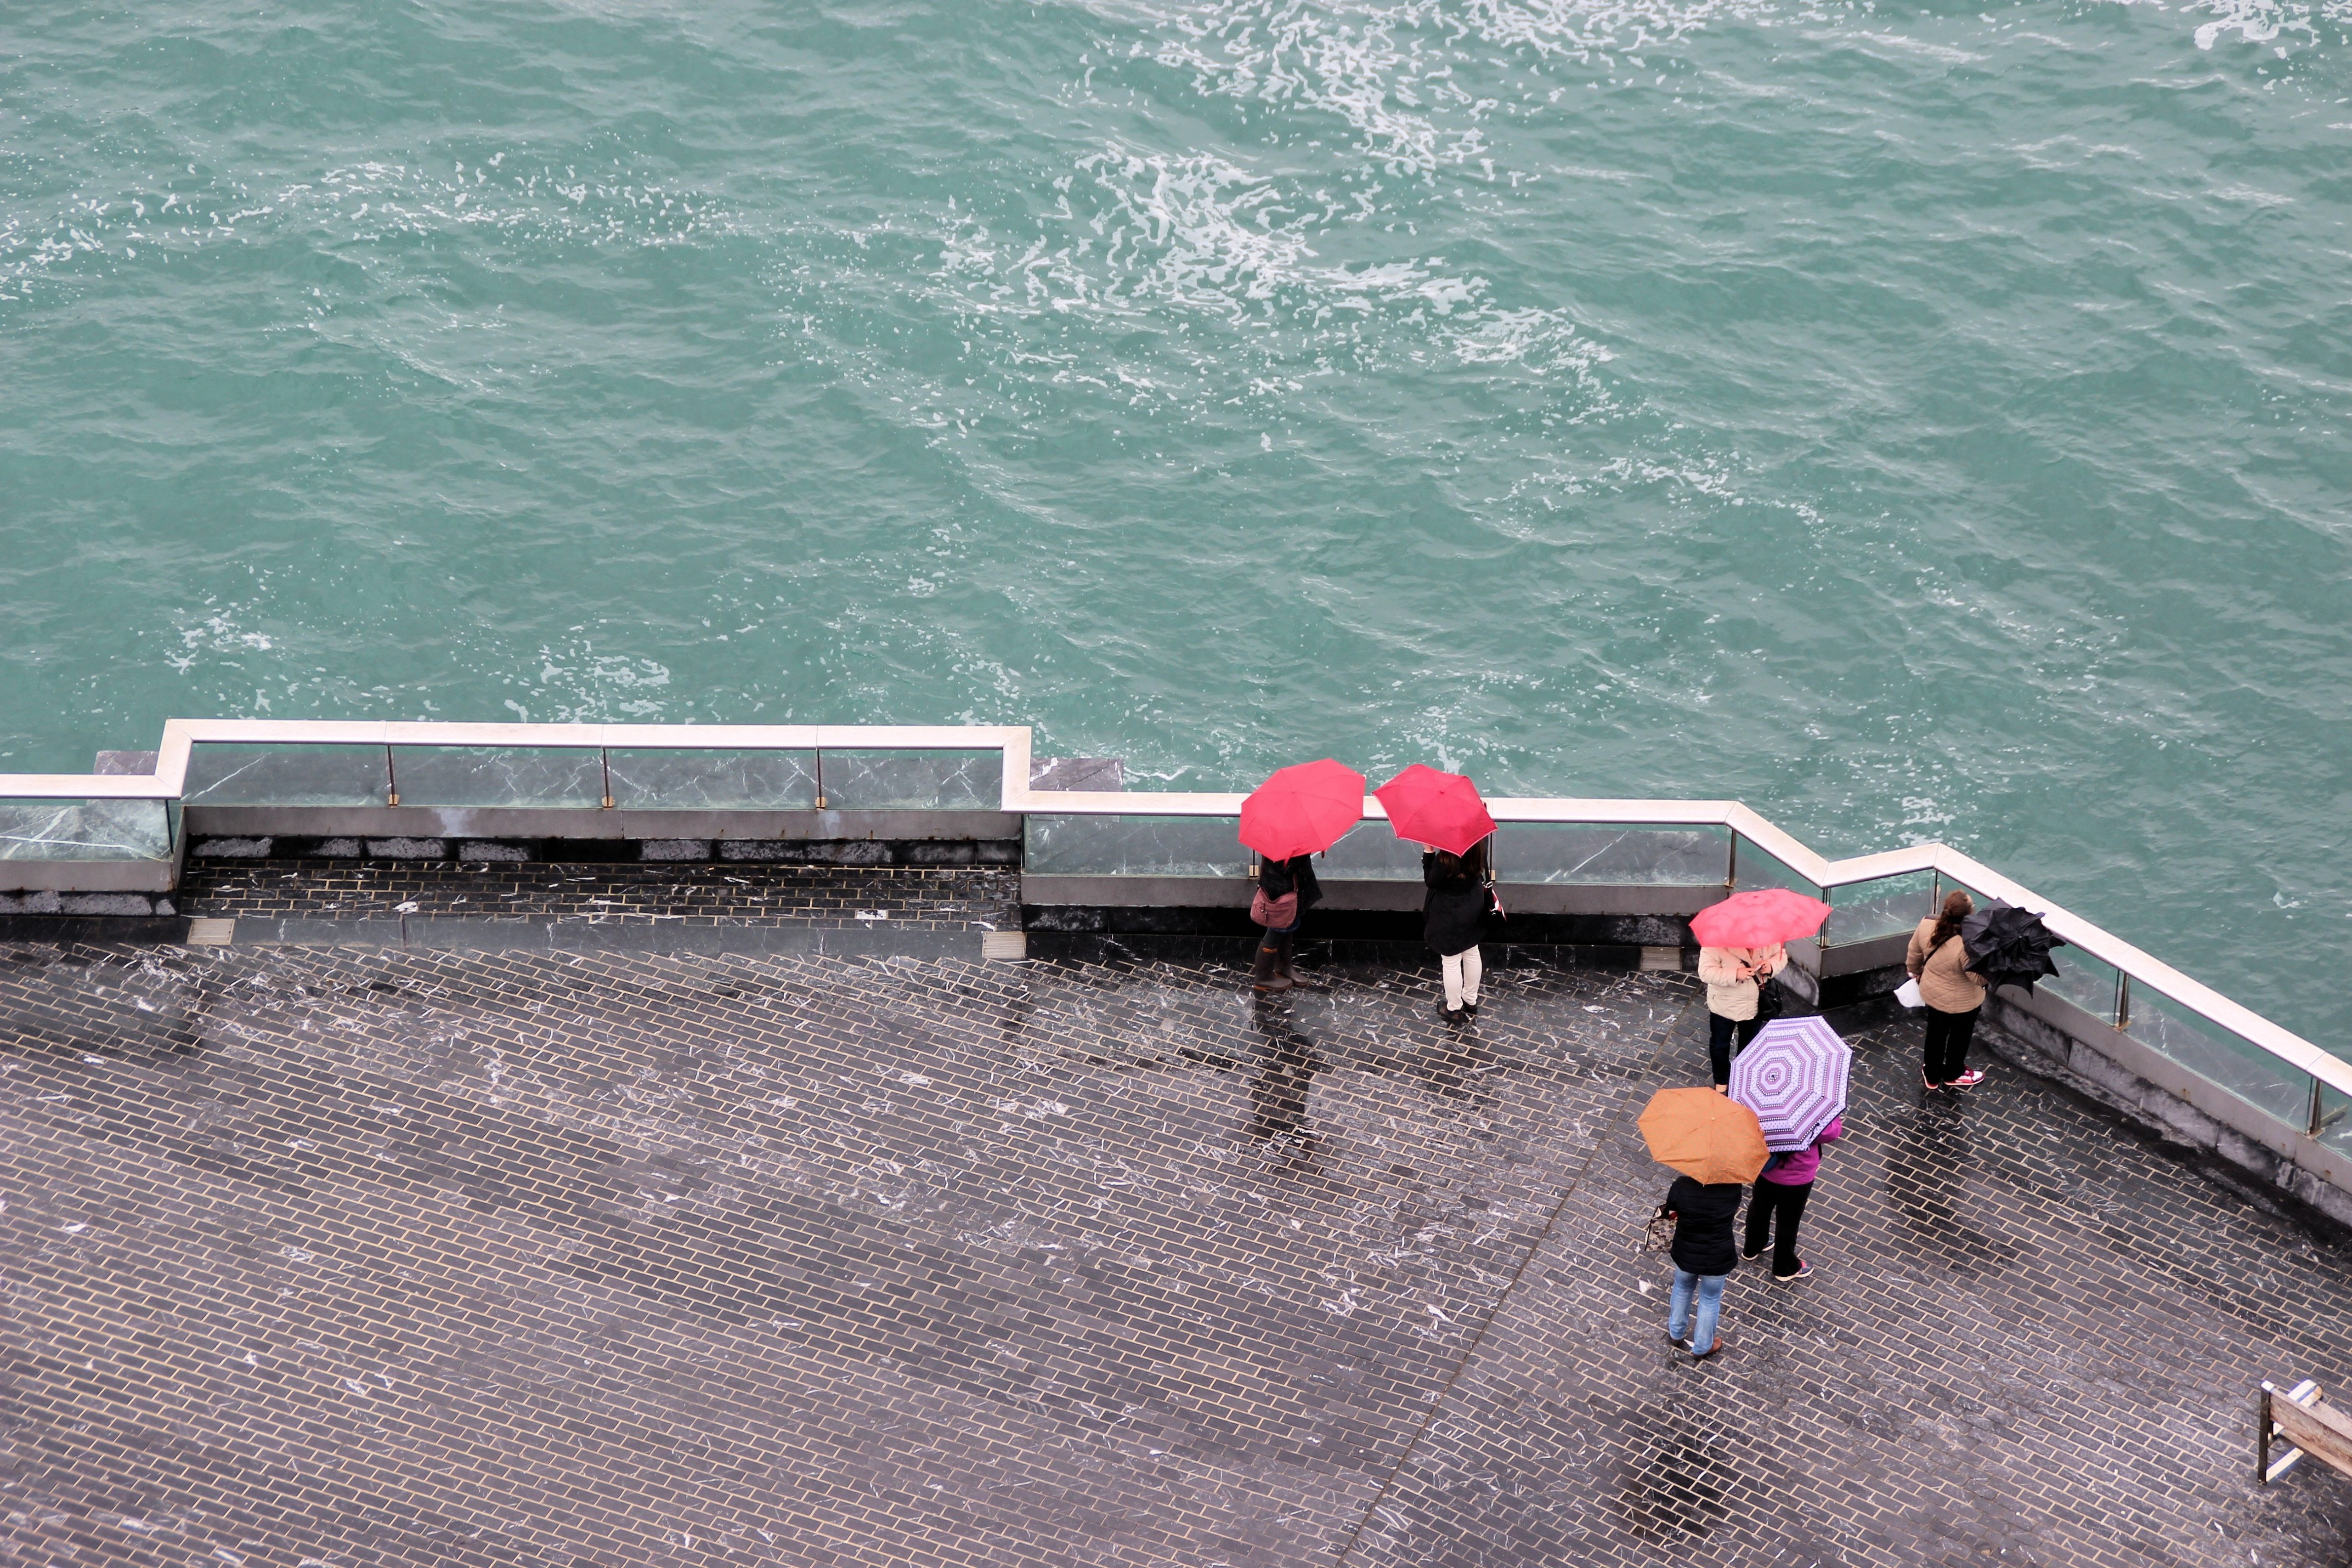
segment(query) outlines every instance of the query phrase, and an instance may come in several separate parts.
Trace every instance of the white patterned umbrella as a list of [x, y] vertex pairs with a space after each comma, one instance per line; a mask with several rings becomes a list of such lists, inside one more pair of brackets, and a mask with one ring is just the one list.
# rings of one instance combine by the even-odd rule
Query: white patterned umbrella
[[1843, 1039], [1819, 1016], [1782, 1017], [1768, 1023], [1731, 1065], [1729, 1098], [1755, 1111], [1769, 1150], [1779, 1153], [1807, 1148], [1846, 1106], [1852, 1052]]

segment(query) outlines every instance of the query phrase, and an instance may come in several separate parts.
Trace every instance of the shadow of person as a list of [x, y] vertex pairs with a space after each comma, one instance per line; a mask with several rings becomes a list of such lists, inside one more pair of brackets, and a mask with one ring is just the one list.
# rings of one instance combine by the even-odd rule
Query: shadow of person
[[1255, 1012], [1255, 1023], [1271, 1047], [1264, 1066], [1248, 1090], [1253, 1110], [1248, 1128], [1251, 1136], [1269, 1142], [1286, 1141], [1304, 1152], [1311, 1149], [1315, 1140], [1306, 1130], [1307, 1102], [1313, 1077], [1325, 1065], [1316, 1054], [1314, 1042], [1293, 1027], [1287, 1009], [1262, 1005]]

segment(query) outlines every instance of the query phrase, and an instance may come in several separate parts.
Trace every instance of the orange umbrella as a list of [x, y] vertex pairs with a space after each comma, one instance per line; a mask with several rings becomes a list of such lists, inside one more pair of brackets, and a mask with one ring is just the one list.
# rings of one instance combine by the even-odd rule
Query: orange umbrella
[[1754, 1111], [1707, 1087], [1658, 1090], [1638, 1120], [1653, 1159], [1704, 1184], [1750, 1183], [1758, 1177], [1769, 1157], [1763, 1131]]

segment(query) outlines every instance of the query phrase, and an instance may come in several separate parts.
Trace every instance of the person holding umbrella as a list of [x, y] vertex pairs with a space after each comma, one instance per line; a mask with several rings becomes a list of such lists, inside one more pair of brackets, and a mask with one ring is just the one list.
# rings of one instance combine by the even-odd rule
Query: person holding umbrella
[[1653, 1156], [1679, 1173], [1657, 1212], [1675, 1221], [1670, 1255], [1675, 1269], [1665, 1333], [1670, 1342], [1703, 1361], [1723, 1348], [1718, 1330], [1724, 1289], [1738, 1262], [1732, 1226], [1747, 1183], [1753, 1180], [1769, 1158], [1762, 1129], [1753, 1110], [1704, 1089], [1659, 1090], [1638, 1121]]
[[1753, 1261], [1769, 1246], [1773, 1252], [1771, 1279], [1778, 1284], [1809, 1278], [1813, 1270], [1795, 1250], [1798, 1228], [1818, 1173], [1823, 1144], [1843, 1137], [1843, 1117], [1834, 1117], [1820, 1134], [1802, 1150], [1772, 1155], [1759, 1176], [1750, 1195], [1742, 1258]]
[[1465, 856], [1433, 847], [1423, 855], [1423, 870], [1426, 889], [1424, 904], [1424, 942], [1440, 955], [1444, 997], [1440, 1009], [1446, 1023], [1459, 1025], [1475, 1018], [1478, 1009], [1483, 966], [1478, 946], [1482, 924], [1492, 898], [1488, 840], [1480, 840]]
[[1252, 986], [1260, 995], [1286, 991], [1299, 984], [1290, 965], [1303, 913], [1323, 897], [1312, 868], [1312, 856], [1328, 848], [1363, 816], [1365, 779], [1330, 758], [1279, 769], [1244, 801], [1237, 834], [1240, 842], [1261, 856], [1258, 889], [1251, 903], [1251, 919], [1265, 929], [1257, 947]]
[[1742, 1051], [1770, 1018], [1761, 1007], [1762, 987], [1788, 963], [1784, 942], [1815, 933], [1831, 910], [1828, 903], [1784, 889], [1769, 888], [1736, 893], [1691, 917], [1691, 931], [1701, 944], [1697, 975], [1706, 985], [1710, 1030], [1709, 1053], [1714, 1084], [1719, 1092], [1727, 1091], [1735, 1037]]
[[1767, 1025], [1731, 1068], [1730, 1100], [1754, 1111], [1769, 1154], [1757, 1178], [1749, 1202], [1742, 1258], [1753, 1261], [1769, 1245], [1773, 1247], [1772, 1279], [1779, 1283], [1808, 1278], [1811, 1270], [1796, 1251], [1798, 1228], [1820, 1164], [1822, 1145], [1842, 1137], [1852, 1058], [1851, 1049], [1822, 1017], [1778, 1019]]
[[1916, 982], [1927, 1016], [1924, 1041], [1923, 1089], [1969, 1089], [1983, 1081], [1984, 1073], [1967, 1068], [1966, 1058], [1988, 987], [1983, 980], [1967, 970], [1968, 955], [1960, 935], [1963, 922], [1974, 912], [1974, 901], [1966, 890], [1955, 889], [1946, 897], [1940, 914], [1924, 919], [1908, 941], [1906, 971]]
[[1669, 1342], [1689, 1352], [1695, 1360], [1705, 1360], [1722, 1347], [1718, 1332], [1723, 1292], [1738, 1260], [1733, 1243], [1733, 1221], [1746, 1189], [1741, 1183], [1705, 1184], [1682, 1174], [1674, 1181], [1660, 1211], [1675, 1219], [1675, 1229], [1670, 1255], [1675, 1268], [1665, 1332]]
[[1300, 854], [1285, 859], [1261, 861], [1258, 873], [1259, 887], [1252, 901], [1251, 919], [1265, 928], [1257, 951], [1253, 973], [1253, 989], [1261, 994], [1290, 990], [1300, 984], [1291, 968], [1297, 933], [1306, 910], [1319, 902], [1323, 895], [1312, 867], [1312, 854]]
[[1459, 1025], [1475, 1017], [1483, 969], [1478, 945], [1484, 918], [1493, 905], [1491, 843], [1496, 826], [1470, 778], [1412, 763], [1374, 792], [1398, 837], [1427, 846], [1422, 862], [1425, 887], [1424, 941], [1440, 956], [1444, 994], [1440, 1012], [1448, 1024]]
[[1762, 947], [1701, 946], [1697, 973], [1706, 988], [1710, 1027], [1709, 1054], [1714, 1084], [1719, 1092], [1727, 1089], [1735, 1047], [1743, 1052], [1769, 1020], [1759, 1016], [1762, 984], [1774, 976], [1786, 961], [1785, 947], [1777, 942]]

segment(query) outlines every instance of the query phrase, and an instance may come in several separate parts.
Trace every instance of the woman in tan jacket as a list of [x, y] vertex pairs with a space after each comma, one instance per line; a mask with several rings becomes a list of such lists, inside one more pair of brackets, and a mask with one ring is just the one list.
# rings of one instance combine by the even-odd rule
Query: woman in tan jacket
[[1760, 983], [1773, 976], [1786, 962], [1785, 948], [1777, 943], [1766, 948], [1701, 947], [1696, 973], [1706, 985], [1710, 1027], [1709, 1051], [1715, 1086], [1719, 1089], [1727, 1089], [1735, 1031], [1739, 1049], [1744, 1049], [1764, 1025], [1758, 1017]]
[[1923, 920], [1907, 944], [1906, 968], [1917, 983], [1927, 1015], [1922, 1081], [1925, 1088], [1972, 1088], [1982, 1081], [1984, 1073], [1966, 1067], [1966, 1058], [1987, 989], [1985, 982], [1965, 970], [1966, 952], [1959, 932], [1962, 921], [1975, 910], [1969, 894], [1956, 889], [1946, 898], [1940, 916]]

